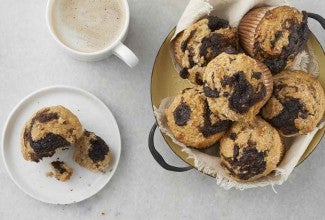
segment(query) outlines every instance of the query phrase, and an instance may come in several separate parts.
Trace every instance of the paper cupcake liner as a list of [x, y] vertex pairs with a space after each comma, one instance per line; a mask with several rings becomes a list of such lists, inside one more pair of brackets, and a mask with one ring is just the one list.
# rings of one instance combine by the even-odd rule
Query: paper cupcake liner
[[262, 104], [262, 106], [269, 100], [272, 95], [273, 89], [273, 78], [272, 74], [266, 65], [256, 60], [258, 67], [262, 70], [263, 74], [262, 73], [263, 79], [263, 80], [266, 90], [266, 95]]
[[273, 7], [259, 7], [248, 12], [242, 19], [238, 27], [239, 40], [243, 48], [250, 56], [254, 56], [254, 52], [255, 34], [259, 24], [262, 19], [265, 15], [268, 10], [275, 8]]

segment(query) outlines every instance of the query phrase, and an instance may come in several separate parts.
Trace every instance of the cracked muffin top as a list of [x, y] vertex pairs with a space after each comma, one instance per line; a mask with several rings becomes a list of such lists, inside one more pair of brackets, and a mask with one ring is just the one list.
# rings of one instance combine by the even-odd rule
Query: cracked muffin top
[[284, 148], [279, 134], [276, 129], [261, 118], [257, 117], [253, 124], [248, 124], [244, 122], [235, 122], [221, 140], [220, 143], [220, 147], [221, 165], [227, 174], [229, 174], [232, 179], [243, 182], [252, 181], [267, 175], [275, 169], [281, 160], [284, 153]]
[[283, 136], [295, 136], [301, 134], [305, 134], [312, 131], [315, 128], [322, 118], [324, 114], [325, 104], [325, 100], [324, 91], [318, 79], [303, 71], [282, 71], [282, 72], [274, 76], [274, 90], [272, 96], [262, 110], [262, 115], [264, 119], [271, 123], [274, 127], [278, 129]]
[[204, 76], [204, 92], [207, 97], [208, 104], [212, 112], [222, 119], [226, 119], [234, 121], [252, 121], [259, 112], [262, 106], [264, 105], [271, 95], [273, 87], [272, 75], [266, 66], [244, 54], [232, 54], [222, 53], [211, 61], [206, 68]]
[[253, 9], [246, 14], [241, 21], [238, 28], [240, 41], [243, 47], [249, 55], [262, 62], [268, 66], [272, 73], [278, 73], [286, 67], [290, 65], [299, 51], [300, 51], [307, 41], [309, 33], [307, 22], [307, 13], [288, 6], [281, 6], [277, 7], [262, 7]]
[[230, 120], [221, 120], [209, 110], [206, 98], [204, 94], [201, 86], [196, 86], [196, 87], [183, 90], [180, 94], [176, 96], [165, 112], [169, 129], [177, 140], [189, 147], [198, 148], [206, 148], [214, 144], [221, 138], [225, 131], [230, 127]]
[[180, 75], [182, 78], [187, 79], [192, 83], [198, 85], [203, 85], [202, 76], [207, 63], [222, 52], [227, 51], [231, 53], [239, 49], [238, 43], [237, 30], [229, 26], [228, 21], [214, 16], [209, 16], [209, 17], [202, 19], [191, 25], [177, 36], [173, 43], [173, 48], [175, 60], [181, 67]]

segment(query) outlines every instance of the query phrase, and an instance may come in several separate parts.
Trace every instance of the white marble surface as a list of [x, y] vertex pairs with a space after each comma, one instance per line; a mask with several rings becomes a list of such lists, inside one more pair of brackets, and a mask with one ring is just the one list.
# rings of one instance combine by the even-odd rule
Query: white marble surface
[[[277, 195], [269, 187], [243, 191], [232, 190], [226, 191], [216, 186], [215, 180], [194, 170], [184, 173], [172, 173], [161, 168], [151, 156], [147, 147], [147, 135], [154, 121], [151, 107], [149, 90], [151, 71], [155, 56], [164, 38], [176, 23], [187, 3], [187, 0], [129, 0], [131, 15], [130, 29], [126, 44], [138, 54], [141, 63], [132, 70], [116, 58], [96, 63], [85, 63], [73, 60], [61, 51], [50, 36], [45, 23], [45, 1], [36, 0], [22, 1], [1, 0], [0, 15], [0, 130], [2, 134], [4, 122], [12, 108], [27, 94], [37, 89], [55, 84], [72, 85], [92, 92], [106, 103], [116, 116], [120, 127], [123, 147], [120, 164], [115, 175], [107, 186], [97, 195], [81, 203], [63, 206], [44, 204], [29, 197], [17, 188], [6, 173], [2, 161], [0, 165], [0, 219], [142, 219], [146, 218], [159, 219], [259, 219], [263, 217], [267, 219], [322, 219], [325, 215], [325, 162], [325, 143], [324, 139], [310, 157], [296, 169], [284, 185], [276, 187]], [[300, 8], [325, 15], [325, 1], [317, 0], [294, 0], [293, 4]], [[171, 164], [184, 165], [168, 148], [160, 134], [156, 134], [156, 141], [158, 148]], [[318, 24], [311, 22], [311, 28], [317, 35], [323, 46], [325, 46], [325, 35]]]

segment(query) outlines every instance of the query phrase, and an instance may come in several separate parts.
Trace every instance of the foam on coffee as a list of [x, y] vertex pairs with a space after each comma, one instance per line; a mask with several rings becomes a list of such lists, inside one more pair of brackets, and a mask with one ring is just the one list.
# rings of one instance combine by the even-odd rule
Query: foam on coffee
[[83, 52], [93, 52], [101, 50], [108, 46], [117, 39], [123, 28], [125, 21], [125, 14], [122, 1], [120, 0], [55, 0], [53, 6], [52, 23], [54, 31], [57, 36], [64, 44], [73, 49]]

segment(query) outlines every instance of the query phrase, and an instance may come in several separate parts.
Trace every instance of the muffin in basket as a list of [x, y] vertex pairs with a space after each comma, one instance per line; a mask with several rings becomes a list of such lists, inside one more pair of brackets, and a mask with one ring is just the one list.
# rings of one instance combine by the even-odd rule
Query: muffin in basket
[[301, 12], [292, 7], [286, 6], [280, 6], [278, 7], [261, 7], [253, 9], [246, 14], [242, 19], [238, 27], [239, 38], [241, 45], [247, 53], [251, 56], [267, 65], [273, 74], [279, 72], [291, 64], [297, 54], [305, 44], [308, 38], [309, 31], [307, 23], [307, 15], [305, 11]]
[[235, 122], [230, 129], [220, 142], [220, 147], [221, 165], [224, 169], [226, 173], [230, 175], [230, 177], [238, 181], [245, 182], [252, 181], [264, 176], [266, 176], [275, 169], [281, 160], [284, 153], [284, 148], [279, 134], [276, 129], [258, 116], [252, 125], [242, 122]]
[[174, 99], [165, 112], [168, 126], [171, 132], [178, 141], [189, 147], [198, 148], [206, 148], [212, 145], [218, 141], [229, 127], [231, 122], [228, 120], [221, 120], [209, 110], [208, 105], [201, 86], [197, 86], [197, 87], [185, 89], [178, 95]]
[[237, 30], [229, 26], [228, 21], [214, 16], [209, 16], [209, 17], [202, 19], [191, 25], [185, 30], [179, 34], [173, 42], [172, 48], [173, 50], [175, 59], [181, 68], [180, 75], [182, 78], [187, 79], [194, 84], [201, 85], [203, 84], [202, 77], [205, 67], [209, 61], [221, 53], [225, 51], [233, 52], [238, 50], [238, 43]]
[[323, 117], [325, 106], [325, 100], [324, 91], [320, 83], [316, 78], [305, 72], [301, 71], [282, 71], [282, 72], [274, 76], [274, 90], [272, 96], [262, 110], [262, 116], [276, 128], [278, 129], [283, 136], [295, 136], [301, 134], [306, 134], [314, 129]]
[[273, 87], [273, 82], [272, 75], [265, 65], [244, 54], [232, 54], [222, 53], [211, 61], [207, 66], [204, 75], [204, 92], [207, 97], [208, 104], [212, 112], [222, 119], [226, 119], [234, 121], [244, 121], [249, 122], [253, 120], [263, 106], [271, 96]]

